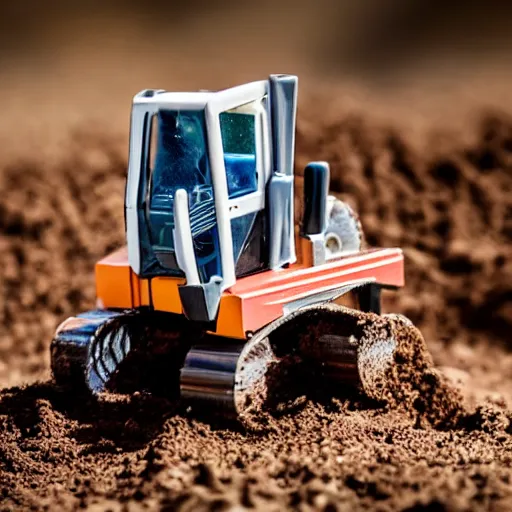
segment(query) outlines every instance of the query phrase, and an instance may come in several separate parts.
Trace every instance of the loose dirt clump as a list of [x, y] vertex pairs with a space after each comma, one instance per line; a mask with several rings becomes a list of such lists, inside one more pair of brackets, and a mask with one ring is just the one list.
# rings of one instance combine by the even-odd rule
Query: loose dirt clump
[[[256, 433], [231, 424], [201, 421], [174, 402], [139, 393], [128, 396], [108, 395], [100, 400], [63, 392], [49, 381], [48, 348], [54, 327], [65, 317], [94, 306], [93, 262], [123, 242], [123, 201], [126, 147], [107, 132], [98, 137], [95, 126], [75, 133], [59, 155], [44, 161], [33, 153], [3, 163], [0, 175], [0, 319], [0, 381], [5, 388], [0, 392], [0, 509], [71, 510], [80, 507], [103, 510], [169, 509], [194, 510], [228, 510], [254, 508], [260, 510], [510, 510], [512, 506], [512, 363], [508, 335], [512, 326], [510, 303], [512, 295], [512, 121], [504, 114], [486, 115], [476, 124], [466, 126], [467, 133], [446, 135], [436, 127], [419, 146], [410, 134], [394, 126], [375, 123], [370, 115], [346, 116], [335, 108], [306, 99], [301, 106], [298, 136], [298, 173], [306, 160], [323, 159], [332, 162], [332, 189], [356, 204], [370, 244], [405, 248], [408, 286], [399, 294], [386, 296], [386, 310], [404, 313], [420, 328], [426, 339], [397, 317], [374, 329], [393, 329], [397, 341], [392, 362], [380, 383], [367, 378], [360, 391], [341, 381], [326, 394], [321, 385], [288, 414], [272, 414], [272, 428]], [[366, 346], [370, 349], [372, 332], [366, 331]], [[17, 388], [23, 381], [40, 382]], [[328, 114], [319, 120], [318, 111]]]
[[[426, 421], [436, 428], [446, 428], [455, 426], [464, 412], [463, 397], [459, 390], [451, 384], [449, 380], [434, 367], [433, 361], [421, 332], [407, 319], [398, 315], [389, 315], [381, 319], [366, 322], [359, 352], [363, 374], [362, 386], [366, 394], [372, 398], [385, 401], [388, 407], [401, 410], [416, 418], [417, 424]], [[387, 362], [386, 368], [374, 368], [384, 359], [377, 350], [382, 339], [393, 339], [394, 350], [391, 361]]]

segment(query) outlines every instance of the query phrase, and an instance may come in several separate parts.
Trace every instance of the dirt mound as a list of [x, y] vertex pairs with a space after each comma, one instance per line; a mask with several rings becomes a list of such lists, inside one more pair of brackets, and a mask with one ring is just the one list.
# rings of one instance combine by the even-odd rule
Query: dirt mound
[[3, 393], [0, 407], [2, 466], [2, 494], [5, 506], [70, 509], [81, 505], [116, 510], [144, 505], [153, 509], [181, 507], [185, 510], [223, 510], [233, 506], [256, 507], [262, 510], [281, 510], [286, 507], [327, 510], [343, 507], [373, 509], [378, 502], [383, 510], [405, 509], [421, 503], [434, 507], [442, 502], [447, 509], [477, 509], [499, 504], [504, 511], [510, 505], [510, 452], [512, 445], [510, 418], [496, 408], [484, 408], [464, 417], [458, 426], [446, 431], [423, 426], [407, 415], [373, 405], [362, 396], [340, 397], [320, 402], [311, 401], [296, 414], [281, 417], [272, 430], [258, 436], [212, 426], [178, 414], [171, 404], [141, 395], [128, 398], [112, 397], [102, 402], [76, 400], [57, 391], [49, 384], [22, 389], [14, 388]]
[[[85, 506], [116, 510], [141, 507], [192, 510], [256, 507], [262, 510], [281, 510], [285, 507], [322, 510], [349, 509], [510, 509], [512, 505], [511, 463], [512, 431], [510, 422], [512, 357], [503, 343], [512, 325], [510, 302], [512, 295], [512, 172], [512, 121], [504, 115], [487, 116], [459, 136], [433, 132], [422, 148], [405, 132], [358, 116], [318, 119], [319, 104], [302, 107], [298, 136], [298, 168], [311, 159], [327, 159], [332, 165], [332, 188], [355, 202], [371, 244], [404, 246], [407, 258], [407, 290], [387, 299], [388, 308], [407, 314], [424, 331], [436, 363], [444, 366], [441, 374], [405, 343], [399, 353], [405, 374], [397, 374], [386, 405], [340, 388], [338, 396], [310, 398], [296, 414], [280, 416], [271, 431], [258, 435], [194, 420], [170, 403], [143, 395], [108, 398], [100, 402], [64, 394], [48, 383], [2, 390], [0, 397], [0, 496], [2, 507], [64, 509]], [[48, 347], [55, 325], [66, 316], [94, 306], [93, 261], [123, 242], [124, 145], [107, 134], [95, 135], [95, 126], [76, 133], [55, 161], [41, 162], [35, 154], [5, 164], [0, 175], [0, 281], [2, 288], [0, 311], [0, 381], [5, 387], [48, 376]], [[464, 383], [462, 409], [460, 396], [446, 381]], [[453, 411], [441, 418], [437, 411]]]

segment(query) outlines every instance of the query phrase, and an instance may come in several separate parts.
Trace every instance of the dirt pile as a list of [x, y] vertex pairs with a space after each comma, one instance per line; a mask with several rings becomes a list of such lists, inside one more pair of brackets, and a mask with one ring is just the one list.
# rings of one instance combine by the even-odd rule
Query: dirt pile
[[[434, 368], [433, 362], [422, 334], [407, 318], [395, 314], [367, 322], [363, 328], [364, 333], [359, 350], [360, 367], [362, 388], [367, 396], [384, 403], [390, 409], [397, 409], [414, 418], [417, 425], [425, 424], [444, 429], [456, 427], [465, 413], [462, 394], [447, 378]], [[379, 368], [382, 360], [389, 359], [383, 354], [383, 344], [381, 340], [393, 340], [393, 354], [384, 369]]]
[[266, 331], [251, 340], [247, 346], [257, 351], [259, 360], [267, 359], [267, 367], [265, 376], [244, 387], [244, 394], [238, 399], [237, 407], [242, 424], [248, 431], [262, 433], [279, 430], [279, 417], [302, 409], [308, 401], [324, 401], [333, 394], [338, 395], [341, 389], [345, 398], [353, 393], [353, 388], [359, 388], [370, 406], [398, 410], [414, 419], [418, 425], [432, 426], [439, 429], [457, 428], [468, 411], [456, 384], [436, 369], [421, 332], [404, 316], [397, 314], [376, 315], [355, 310], [336, 304], [315, 305], [302, 310], [298, 315], [293, 314], [272, 333]]
[[[512, 357], [506, 346], [512, 322], [510, 303], [512, 296], [512, 121], [505, 114], [485, 116], [477, 126], [467, 126], [468, 134], [447, 137], [435, 129], [421, 150], [405, 131], [389, 126], [382, 126], [363, 116], [342, 117], [334, 111], [319, 121], [317, 112], [329, 110], [306, 102], [302, 108], [298, 136], [298, 168], [308, 160], [325, 159], [332, 164], [332, 188], [355, 202], [371, 244], [404, 246], [407, 258], [407, 287], [400, 295], [387, 297], [388, 308], [407, 314], [424, 333], [441, 373], [406, 345], [398, 352], [413, 388], [399, 387], [405, 375], [394, 375], [397, 384], [386, 405], [340, 387], [336, 397], [311, 396], [295, 414], [278, 417], [276, 428], [263, 434], [249, 434], [235, 428], [200, 422], [170, 403], [140, 394], [130, 397], [110, 397], [102, 403], [64, 394], [47, 383], [3, 390], [0, 395], [0, 508], [70, 509], [80, 505], [99, 509], [176, 508], [191, 510], [256, 507], [262, 510], [281, 510], [286, 507], [319, 510], [352, 509], [409, 510], [512, 509], [512, 430], [509, 411], [512, 404]], [[76, 133], [54, 162], [41, 162], [36, 154], [5, 162], [0, 173], [0, 316], [0, 381], [4, 387], [48, 376], [48, 344], [59, 320], [94, 305], [93, 261], [123, 242], [124, 143], [91, 127]], [[463, 386], [464, 410], [457, 392], [444, 379]], [[404, 413], [396, 404], [413, 404], [414, 414]], [[422, 378], [414, 381], [419, 364]], [[438, 410], [453, 411], [441, 418]]]
[[395, 510], [422, 504], [433, 507], [440, 502], [448, 509], [482, 509], [493, 505], [498, 511], [510, 508], [510, 469], [512, 442], [510, 419], [501, 410], [485, 408], [466, 416], [461, 424], [449, 430], [439, 430], [423, 426], [407, 415], [380, 408], [361, 396], [334, 398], [323, 403], [311, 401], [301, 411], [280, 418], [275, 429], [260, 435], [249, 435], [234, 429], [224, 429], [199, 422], [175, 411], [170, 404], [142, 396], [125, 399], [114, 397], [103, 403], [72, 400], [47, 384], [20, 390], [15, 388], [3, 393], [0, 411], [2, 434], [2, 493], [4, 506], [42, 507], [67, 509], [84, 505], [116, 510], [144, 505], [154, 508], [183, 506], [183, 510], [223, 510], [235, 506], [274, 510], [301, 506], [306, 510], [332, 510], [345, 508]]

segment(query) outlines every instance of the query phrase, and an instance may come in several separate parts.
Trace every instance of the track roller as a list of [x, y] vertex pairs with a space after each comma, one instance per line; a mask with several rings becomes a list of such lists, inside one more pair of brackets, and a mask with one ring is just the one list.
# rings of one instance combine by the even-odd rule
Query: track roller
[[277, 361], [269, 342], [268, 338], [258, 338], [252, 343], [233, 344], [229, 343], [218, 344], [214, 341], [208, 345], [198, 346], [193, 346], [186, 357], [184, 366], [181, 372], [181, 395], [183, 399], [200, 408], [233, 416], [239, 415], [243, 410], [243, 405], [247, 395], [265, 386], [264, 382], [270, 365]]

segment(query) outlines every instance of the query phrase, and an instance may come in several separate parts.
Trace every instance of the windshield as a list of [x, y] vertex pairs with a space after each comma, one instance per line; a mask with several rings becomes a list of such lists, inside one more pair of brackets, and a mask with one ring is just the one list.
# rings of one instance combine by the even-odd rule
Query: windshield
[[185, 188], [189, 194], [198, 188], [206, 186], [211, 189], [211, 181], [206, 142], [203, 111], [182, 111], [160, 110], [156, 116], [157, 124], [157, 133], [153, 140], [154, 148], [152, 176], [152, 205], [158, 206], [159, 200], [165, 200], [173, 197], [177, 188]]
[[191, 229], [200, 277], [203, 282], [208, 282], [212, 275], [221, 275], [220, 259], [213, 190], [208, 155], [204, 111], [160, 110], [154, 117], [151, 132], [150, 166], [151, 178], [151, 185], [149, 203], [149, 221], [152, 244], [156, 255], [162, 265], [169, 270], [179, 270], [175, 259], [173, 231], [174, 226], [173, 203], [176, 190], [184, 189], [188, 192]]

